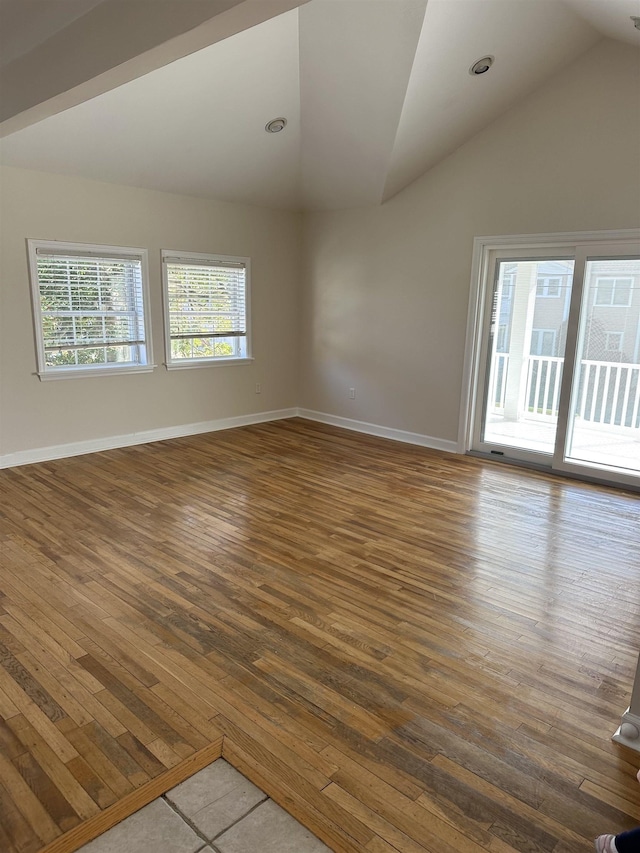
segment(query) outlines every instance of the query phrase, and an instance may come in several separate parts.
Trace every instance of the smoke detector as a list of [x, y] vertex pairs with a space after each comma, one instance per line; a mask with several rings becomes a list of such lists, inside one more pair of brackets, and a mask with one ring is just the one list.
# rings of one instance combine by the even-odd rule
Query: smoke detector
[[286, 127], [287, 123], [287, 119], [283, 117], [279, 117], [272, 120], [265, 125], [265, 130], [270, 133], [278, 133], [282, 131]]
[[469, 74], [472, 76], [478, 76], [487, 73], [495, 61], [493, 56], [485, 56], [473, 63], [469, 69]]

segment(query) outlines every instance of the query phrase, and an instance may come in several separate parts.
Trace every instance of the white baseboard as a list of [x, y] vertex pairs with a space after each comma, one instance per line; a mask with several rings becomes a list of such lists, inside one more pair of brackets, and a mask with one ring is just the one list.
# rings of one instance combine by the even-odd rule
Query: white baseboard
[[46, 447], [0, 455], [0, 469], [80, 455], [170, 439], [294, 417], [298, 414], [298, 409], [291, 408], [246, 415], [156, 429], [139, 432]]
[[434, 449], [456, 453], [458, 449], [456, 442], [342, 417], [335, 416], [302, 408], [291, 408], [156, 429], [46, 447], [0, 455], [0, 469], [86, 454], [227, 429], [299, 416], [302, 418], [335, 426], [349, 430]]
[[631, 713], [630, 709], [628, 709], [622, 716], [621, 724], [613, 735], [612, 739], [616, 742], [624, 745], [633, 750], [640, 752], [640, 716]]
[[354, 431], [397, 441], [453, 453], [459, 452], [457, 442], [402, 430], [395, 429], [352, 419], [331, 415], [302, 408], [298, 408], [297, 413], [299, 417]]

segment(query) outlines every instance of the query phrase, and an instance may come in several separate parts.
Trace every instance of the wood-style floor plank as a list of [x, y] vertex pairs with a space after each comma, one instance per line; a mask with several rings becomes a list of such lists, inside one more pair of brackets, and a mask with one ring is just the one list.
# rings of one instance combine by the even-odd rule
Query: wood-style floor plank
[[628, 702], [640, 637], [640, 500], [634, 494], [386, 441], [296, 419], [0, 471], [0, 850], [67, 853], [221, 754], [340, 853], [587, 853], [597, 833], [628, 829], [640, 820], [640, 792], [634, 779], [638, 756], [609, 740]]

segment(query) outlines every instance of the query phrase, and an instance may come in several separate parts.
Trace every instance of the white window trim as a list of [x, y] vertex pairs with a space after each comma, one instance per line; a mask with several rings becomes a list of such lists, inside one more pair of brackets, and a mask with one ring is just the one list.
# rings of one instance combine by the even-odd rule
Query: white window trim
[[[600, 308], [626, 308], [631, 306], [633, 295], [633, 287], [634, 281], [633, 276], [599, 276], [596, 281], [593, 306]], [[622, 281], [629, 282], [630, 286], [628, 290], [628, 299], [626, 303], [618, 303], [614, 302], [614, 298], [616, 289], [616, 282]], [[600, 291], [599, 286], [600, 281], [607, 281], [609, 280], [613, 281], [611, 293], [611, 302], [602, 302], [598, 301], [598, 296]]]
[[[557, 275], [541, 276], [538, 277], [536, 289], [536, 298], [560, 298], [562, 294], [562, 275], [556, 274]], [[558, 279], [558, 284], [553, 286], [558, 288], [558, 293], [550, 293], [549, 289], [551, 285], [548, 283], [552, 280]]]
[[[624, 331], [605, 331], [605, 346], [604, 348], [605, 352], [617, 352], [622, 353], [624, 350]], [[612, 336], [617, 336], [619, 343], [619, 347], [613, 348], [608, 345]]]
[[[148, 263], [148, 252], [146, 248], [114, 246], [110, 245], [33, 239], [27, 239], [27, 243], [37, 368], [35, 374], [43, 381], [134, 373], [151, 373], [157, 365], [153, 363], [153, 354]], [[146, 364], [117, 366], [113, 364], [84, 367], [73, 366], [53, 368], [46, 366], [39, 281], [37, 267], [37, 250], [74, 254], [111, 255], [122, 258], [134, 258], [140, 260], [141, 266], [143, 315], [145, 331]]]
[[[542, 344], [542, 348], [544, 348], [544, 336], [548, 334], [552, 335], [552, 350], [555, 350], [557, 339], [557, 329], [541, 328], [532, 328], [531, 344], [533, 344], [534, 336], [536, 336], [537, 343]], [[535, 353], [531, 352], [532, 356], [543, 358], [548, 358], [554, 356], [546, 356], [540, 353]], [[532, 346], [529, 347], [532, 349]]]
[[498, 324], [497, 338], [496, 351], [500, 352], [504, 351], [500, 347], [504, 347], [506, 343], [508, 324]]
[[[253, 363], [252, 348], [251, 313], [251, 261], [250, 257], [224, 255], [215, 253], [199, 253], [162, 249], [161, 256], [163, 295], [164, 320], [165, 358], [164, 366], [169, 370], [179, 370], [208, 367], [218, 367], [244, 365]], [[243, 264], [245, 269], [245, 289], [246, 337], [246, 355], [239, 357], [211, 357], [195, 359], [172, 360], [171, 351], [170, 316], [168, 290], [167, 259], [179, 259], [183, 261], [203, 264], [210, 263]]]

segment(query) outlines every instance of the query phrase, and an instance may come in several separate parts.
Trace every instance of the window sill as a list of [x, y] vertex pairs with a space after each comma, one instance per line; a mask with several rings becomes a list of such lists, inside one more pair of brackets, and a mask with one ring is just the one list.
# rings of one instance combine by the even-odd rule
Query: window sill
[[84, 369], [57, 369], [41, 371], [34, 374], [39, 377], [40, 381], [45, 381], [84, 378], [99, 376], [113, 376], [125, 374], [140, 373], [150, 373], [158, 366], [154, 364], [147, 365], [114, 367], [110, 366], [104, 367], [95, 367]]
[[238, 358], [187, 360], [183, 363], [177, 362], [165, 363], [166, 370], [181, 370], [193, 368], [212, 367], [219, 367], [233, 365], [244, 365], [254, 363], [253, 357], [242, 357]]

